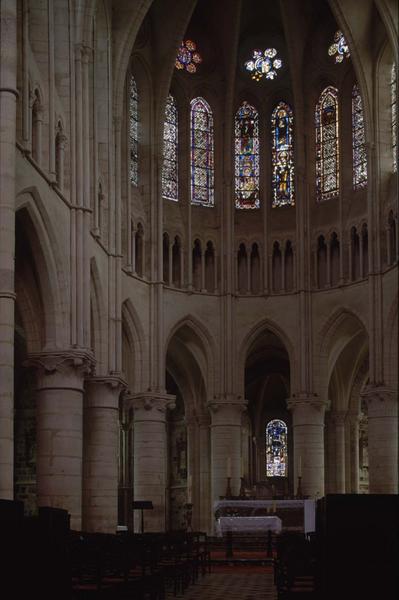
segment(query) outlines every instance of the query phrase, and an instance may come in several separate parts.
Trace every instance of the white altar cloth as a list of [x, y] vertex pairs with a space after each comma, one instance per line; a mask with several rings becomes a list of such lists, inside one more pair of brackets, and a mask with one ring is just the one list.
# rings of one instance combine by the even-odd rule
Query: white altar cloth
[[302, 499], [272, 500], [250, 499], [230, 500], [226, 499], [216, 501], [213, 506], [216, 517], [222, 517], [225, 510], [233, 510], [238, 513], [242, 510], [245, 516], [256, 516], [256, 511], [259, 509], [285, 508], [302, 508], [304, 511], [304, 533], [315, 532], [315, 515], [316, 503], [314, 499]]
[[261, 534], [270, 530], [278, 533], [281, 532], [282, 526], [281, 518], [275, 516], [241, 517], [237, 516], [235, 517], [219, 517], [216, 522], [216, 536], [221, 537], [226, 533], [231, 531], [233, 533], [254, 533]]

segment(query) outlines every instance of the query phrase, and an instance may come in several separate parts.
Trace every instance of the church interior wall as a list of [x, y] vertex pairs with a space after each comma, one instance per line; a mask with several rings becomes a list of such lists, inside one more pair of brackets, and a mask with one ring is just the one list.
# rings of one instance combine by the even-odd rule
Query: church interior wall
[[[15, 292], [15, 389], [11, 382], [5, 392], [8, 399], [14, 393], [15, 466], [11, 458], [4, 468], [14, 473], [14, 496], [24, 500], [30, 514], [44, 501], [71, 509], [74, 527], [114, 531], [118, 518], [133, 524], [126, 503], [139, 493], [162, 498], [162, 484], [150, 486], [151, 468], [168, 490], [166, 505], [147, 518], [149, 529], [184, 523], [183, 505], [190, 491], [194, 499], [193, 524], [211, 532], [213, 502], [223, 492], [227, 456], [232, 460], [232, 486], [238, 492], [242, 470], [252, 484], [264, 478], [264, 449], [261, 448], [265, 423], [273, 418], [285, 419], [289, 427], [289, 481], [290, 494], [295, 490], [299, 454], [307, 461], [304, 484], [308, 493], [394, 491], [398, 479], [384, 481], [384, 475], [370, 478], [367, 471], [378, 467], [376, 445], [382, 444], [383, 430], [372, 429], [367, 447], [369, 422], [378, 418], [375, 398], [384, 398], [386, 424], [397, 412], [397, 264], [398, 250], [397, 174], [392, 173], [390, 71], [398, 46], [391, 43], [387, 26], [389, 9], [373, 1], [371, 11], [357, 11], [355, 19], [344, 2], [323, 2], [323, 26], [308, 16], [307, 38], [298, 42], [298, 55], [284, 41], [298, 26], [290, 17], [274, 40], [284, 46], [283, 58], [290, 65], [271, 93], [265, 94], [251, 82], [250, 85], [232, 57], [242, 53], [239, 18], [233, 9], [229, 15], [230, 29], [218, 40], [210, 24], [220, 8], [214, 7], [207, 16], [204, 3], [187, 2], [184, 8], [161, 0], [126, 6], [122, 1], [83, 2], [79, 8], [62, 1], [46, 5], [34, 0], [17, 0], [16, 20], [16, 85], [18, 91], [12, 176], [16, 237]], [[259, 110], [260, 153], [260, 210], [234, 210], [234, 114], [244, 98]], [[329, 200], [318, 202], [315, 181], [315, 107], [322, 91], [328, 84], [338, 88], [340, 155], [340, 194]], [[214, 119], [214, 207], [192, 205], [190, 196], [190, 99], [201, 96], [209, 103]], [[296, 205], [272, 209], [270, 114], [281, 98], [294, 107]], [[42, 468], [49, 452], [42, 424], [51, 421], [46, 398], [41, 417], [34, 407], [43, 398], [44, 381], [66, 383], [64, 403], [54, 421], [67, 419], [67, 436], [78, 440], [76, 455], [59, 453], [60, 471], [70, 469], [71, 491], [56, 473]], [[178, 112], [178, 202], [161, 198], [163, 116], [168, 90], [175, 96]], [[367, 187], [353, 191], [351, 93], [358, 80], [365, 113], [366, 146], [369, 166]], [[203, 68], [197, 78], [174, 73], [174, 55], [186, 31], [203, 45]], [[135, 77], [139, 101], [138, 185], [130, 184], [129, 79]], [[326, 42], [340, 25], [354, 50], [352, 60], [337, 68], [326, 52]], [[306, 450], [306, 440], [296, 434], [303, 418], [315, 419], [319, 459]], [[102, 490], [94, 436], [104, 441], [104, 468], [108, 474]], [[384, 444], [380, 456], [387, 456], [386, 479], [393, 470], [392, 447]], [[151, 437], [152, 459], [139, 464], [147, 436]], [[156, 413], [157, 425], [152, 431], [148, 416]], [[185, 457], [178, 470], [177, 446]], [[168, 18], [174, 27], [166, 32], [163, 21]], [[84, 485], [76, 483], [83, 468]], [[365, 41], [374, 32], [369, 49]], [[13, 454], [14, 442], [6, 436]], [[231, 57], [222, 46], [232, 47]]]

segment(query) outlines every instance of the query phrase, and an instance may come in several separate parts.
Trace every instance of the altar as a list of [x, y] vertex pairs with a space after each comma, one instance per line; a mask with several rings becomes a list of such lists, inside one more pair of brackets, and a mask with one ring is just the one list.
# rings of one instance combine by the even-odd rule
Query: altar
[[216, 533], [221, 530], [220, 519], [235, 519], [235, 521], [226, 521], [226, 525], [236, 529], [240, 528], [242, 532], [245, 526], [255, 527], [255, 523], [259, 523], [260, 528], [266, 526], [266, 521], [245, 521], [242, 519], [261, 518], [268, 519], [278, 518], [281, 523], [281, 527], [278, 531], [300, 531], [306, 534], [315, 531], [315, 500], [311, 499], [292, 499], [271, 500], [249, 499], [224, 499], [214, 502], [215, 528]]
[[276, 533], [280, 533], [282, 529], [282, 523], [280, 518], [275, 516], [226, 516], [222, 516], [217, 519], [216, 523], [215, 532], [217, 537], [223, 537], [223, 535], [229, 532], [236, 534], [254, 534], [261, 535], [269, 531]]

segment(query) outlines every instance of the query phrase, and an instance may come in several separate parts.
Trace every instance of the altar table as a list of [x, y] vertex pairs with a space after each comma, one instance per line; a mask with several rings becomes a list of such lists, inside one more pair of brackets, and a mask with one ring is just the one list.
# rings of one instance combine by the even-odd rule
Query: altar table
[[261, 534], [270, 530], [276, 533], [281, 532], [282, 524], [280, 517], [272, 516], [244, 517], [236, 516], [234, 517], [219, 517], [216, 522], [216, 535], [219, 537], [228, 532], [237, 533], [252, 533]]
[[[284, 530], [294, 529], [301, 530], [305, 533], [315, 532], [315, 500], [311, 499], [282, 499], [276, 500], [244, 499], [236, 500], [224, 499], [215, 502], [213, 507], [216, 521], [222, 517], [239, 518], [248, 517], [273, 517], [265, 514], [270, 511], [277, 514], [273, 515], [282, 519], [282, 526]], [[290, 523], [294, 514], [296, 526], [293, 527], [294, 523]]]

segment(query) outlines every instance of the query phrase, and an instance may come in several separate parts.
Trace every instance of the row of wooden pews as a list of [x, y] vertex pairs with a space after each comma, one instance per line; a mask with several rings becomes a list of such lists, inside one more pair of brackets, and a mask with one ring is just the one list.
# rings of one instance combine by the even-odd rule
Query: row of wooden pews
[[301, 533], [286, 532], [278, 536], [276, 543], [276, 555], [274, 563], [274, 577], [278, 595], [278, 600], [316, 600], [317, 596], [316, 587], [317, 560], [314, 541], [307, 538]]
[[128, 533], [108, 534], [71, 531], [69, 527], [69, 514], [64, 509], [40, 508], [37, 516], [24, 516], [23, 503], [0, 499], [0, 553], [2, 557], [0, 571], [2, 589], [9, 589], [9, 597], [37, 597], [43, 600], [48, 598], [62, 600], [163, 600], [169, 590], [175, 595], [182, 593], [210, 570], [210, 556], [207, 534], [200, 532], [180, 532], [133, 534]]
[[199, 532], [190, 532], [181, 531], [165, 533], [128, 534], [113, 535], [109, 534], [89, 534], [81, 532], [71, 532], [72, 600], [83, 600], [90, 598], [112, 598], [116, 600], [134, 599], [141, 600], [163, 600], [167, 589], [173, 590], [174, 595], [184, 592], [190, 584], [193, 584], [211, 568], [206, 534]]

